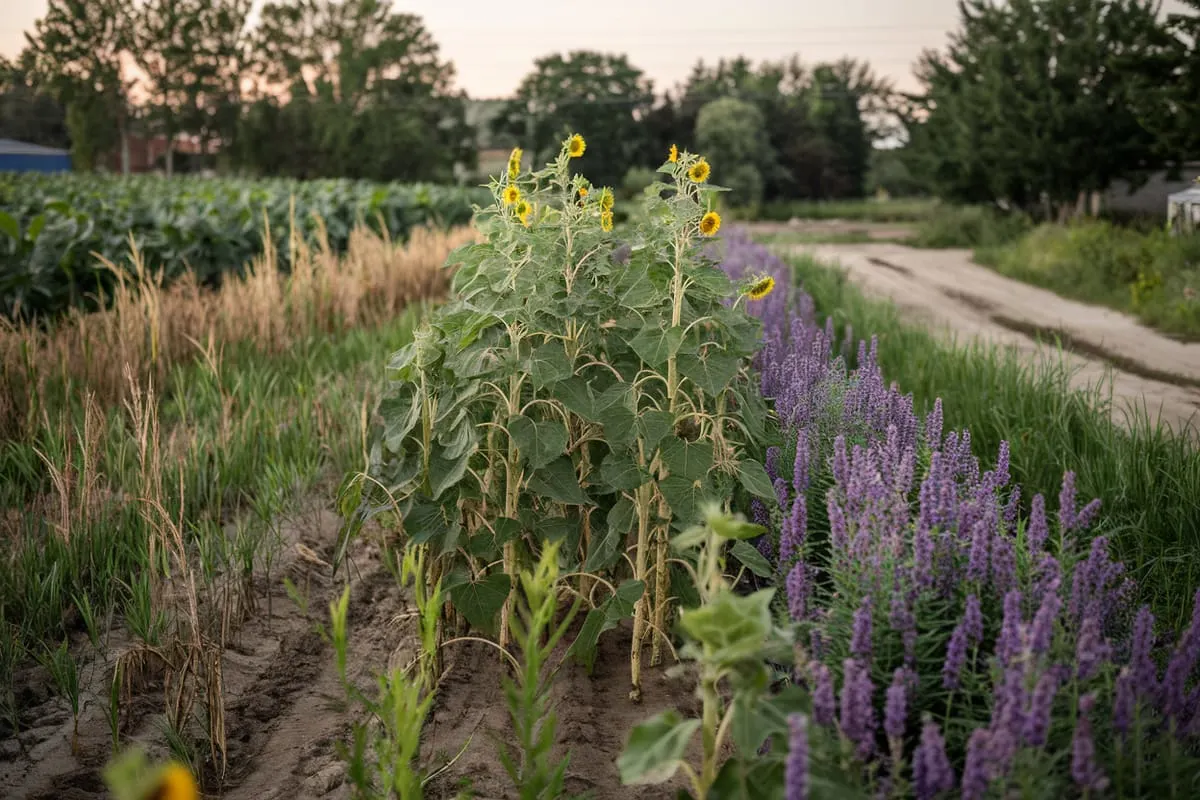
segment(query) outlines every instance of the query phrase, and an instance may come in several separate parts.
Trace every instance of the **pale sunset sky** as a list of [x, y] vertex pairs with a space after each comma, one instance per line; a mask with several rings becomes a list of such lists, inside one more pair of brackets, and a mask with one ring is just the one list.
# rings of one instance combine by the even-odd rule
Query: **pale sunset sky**
[[[455, 63], [458, 85], [476, 98], [509, 96], [540, 55], [577, 49], [627, 53], [632, 63], [645, 71], [660, 92], [683, 81], [699, 58], [711, 63], [722, 57], [745, 55], [753, 60], [778, 59], [798, 53], [806, 64], [846, 56], [868, 60], [878, 74], [891, 78], [899, 90], [915, 90], [910, 67], [924, 47], [940, 48], [957, 22], [956, 0], [726, 0], [595, 0], [585, 3], [562, 0], [530, 0], [517, 4], [486, 0], [423, 0], [397, 3], [396, 8], [421, 16], [440, 46], [443, 57]], [[12, 57], [24, 46], [24, 34], [45, 11], [47, 0], [0, 0], [0, 54]], [[1180, 3], [1168, 0], [1163, 11], [1178, 10]]]

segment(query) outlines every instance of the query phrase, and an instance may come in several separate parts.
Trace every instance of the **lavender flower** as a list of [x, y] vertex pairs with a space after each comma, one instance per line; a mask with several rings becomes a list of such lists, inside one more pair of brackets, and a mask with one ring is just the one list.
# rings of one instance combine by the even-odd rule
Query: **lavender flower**
[[788, 573], [785, 584], [789, 613], [793, 621], [803, 621], [807, 615], [807, 607], [809, 595], [809, 587], [807, 571], [807, 565], [802, 561], [797, 561]]
[[1137, 696], [1156, 703], [1160, 689], [1157, 674], [1157, 668], [1151, 654], [1153, 639], [1154, 616], [1147, 605], [1139, 609], [1135, 619], [1130, 656], [1130, 666], [1133, 670], [1134, 684]]
[[785, 565], [799, 553], [805, 540], [807, 531], [807, 511], [805, 497], [801, 495], [796, 497], [792, 504], [790, 516], [784, 528], [785, 535], [781, 535], [780, 546], [780, 562]]
[[809, 483], [809, 449], [807, 428], [798, 431], [796, 442], [796, 452], [793, 467], [793, 489], [797, 496], [803, 496], [807, 490]]
[[1021, 649], [1020, 632], [1020, 626], [1022, 621], [1021, 610], [1021, 592], [1017, 589], [1012, 589], [1005, 595], [1003, 607], [1004, 611], [1001, 631], [997, 639], [995, 651], [1002, 664], [1007, 664], [1014, 658]]
[[1058, 518], [1061, 531], [1065, 534], [1073, 531], [1077, 523], [1076, 504], [1075, 472], [1067, 471], [1064, 475], [1060, 492]]
[[953, 631], [947, 647], [947, 652], [942, 671], [943, 679], [943, 686], [948, 689], [957, 689], [960, 685], [961, 673], [966, 660], [967, 642], [967, 634], [965, 621], [960, 621]]
[[869, 670], [854, 659], [850, 658], [844, 660], [844, 683], [841, 695], [841, 716], [840, 721], [843, 734], [856, 745], [856, 754], [860, 760], [867, 760], [874, 752], [874, 733], [876, 726], [872, 697], [874, 688], [870, 679]]
[[1077, 785], [1082, 789], [1090, 791], [1102, 791], [1108, 786], [1108, 781], [1095, 758], [1095, 748], [1089, 715], [1094, 702], [1094, 695], [1088, 694], [1080, 698], [1079, 713], [1073, 738], [1071, 771], [1072, 777]]
[[962, 800], [982, 800], [987, 793], [990, 781], [989, 774], [988, 752], [991, 738], [987, 729], [977, 728], [972, 734], [968, 742], [967, 750], [961, 786], [962, 792]]
[[781, 451], [778, 446], [769, 446], [766, 451], [765, 468], [772, 482], [776, 481], [780, 478], [779, 469], [779, 463]]
[[926, 418], [924, 431], [925, 437], [925, 443], [928, 448], [935, 451], [940, 449], [941, 445], [943, 418], [943, 408], [941, 398], [935, 399], [933, 407]]
[[785, 765], [785, 800], [807, 800], [809, 794], [808, 777], [808, 763], [809, 759], [808, 744], [807, 718], [802, 714], [793, 714], [788, 718], [789, 732], [789, 749]]
[[775, 491], [778, 506], [785, 511], [789, 508], [788, 503], [788, 498], [789, 494], [787, 482], [782, 478], [775, 478], [773, 481], [773, 487]]
[[870, 663], [872, 648], [872, 612], [870, 595], [865, 595], [854, 615], [853, 628], [850, 649], [851, 654], [859, 658], [865, 663]]
[[1122, 740], [1126, 739], [1131, 727], [1136, 705], [1134, 685], [1135, 681], [1133, 673], [1127, 667], [1122, 669], [1117, 679], [1115, 688], [1112, 715], [1112, 728], [1119, 733]]
[[969, 594], [966, 600], [966, 607], [963, 620], [964, 630], [969, 641], [973, 644], [977, 644], [983, 639], [983, 620], [980, 602], [976, 594]]
[[821, 630], [815, 626], [810, 632], [810, 648], [813, 658], [818, 659], [823, 658], [825, 653], [824, 640]]
[[968, 579], [975, 582], [981, 582], [986, 578], [989, 561], [989, 547], [992, 533], [989, 529], [986, 520], [980, 520], [973, 526], [967, 573]]
[[1102, 633], [1099, 621], [1095, 616], [1088, 616], [1084, 620], [1079, 633], [1076, 650], [1077, 674], [1080, 681], [1087, 680], [1095, 674], [1100, 666], [1110, 658], [1112, 653], [1111, 648]]
[[992, 579], [997, 591], [1006, 592], [1017, 584], [1017, 575], [1016, 554], [1012, 540], [1004, 532], [997, 532], [992, 539], [991, 565]]
[[818, 725], [829, 726], [834, 723], [835, 715], [835, 697], [832, 674], [828, 668], [822, 662], [815, 662], [812, 668], [814, 687], [812, 698], [812, 711], [814, 720]]
[[951, 791], [955, 785], [955, 776], [945, 751], [945, 742], [936, 723], [927, 720], [923, 727], [920, 743], [914, 755], [913, 772], [915, 793], [918, 800], [929, 800], [940, 793]]
[[1049, 535], [1049, 530], [1046, 515], [1044, 495], [1038, 494], [1033, 498], [1028, 526], [1026, 532], [1027, 547], [1032, 554], [1042, 550]]
[[848, 531], [845, 516], [841, 507], [836, 500], [834, 490], [829, 490], [827, 504], [828, 517], [830, 525], [830, 543], [835, 553], [844, 553], [849, 543], [848, 538]]
[[1023, 737], [1027, 745], [1035, 747], [1045, 746], [1049, 729], [1054, 699], [1059, 686], [1059, 674], [1057, 670], [1051, 669], [1041, 675], [1033, 691], [1029, 709], [1025, 716], [1024, 722]]
[[1054, 631], [1054, 625], [1062, 606], [1062, 602], [1058, 595], [1051, 592], [1044, 595], [1040, 606], [1033, 619], [1030, 636], [1030, 649], [1034, 654], [1043, 655], [1049, 651], [1052, 642]]
[[904, 668], [897, 668], [894, 672], [893, 680], [886, 693], [886, 699], [884, 725], [884, 732], [889, 739], [896, 740], [902, 738], [906, 727], [907, 705], [907, 676]]
[[1020, 509], [1021, 490], [1020, 485], [1015, 485], [1011, 492], [1003, 514], [1006, 528], [1011, 534], [1016, 535], [1017, 527], [1017, 521]]

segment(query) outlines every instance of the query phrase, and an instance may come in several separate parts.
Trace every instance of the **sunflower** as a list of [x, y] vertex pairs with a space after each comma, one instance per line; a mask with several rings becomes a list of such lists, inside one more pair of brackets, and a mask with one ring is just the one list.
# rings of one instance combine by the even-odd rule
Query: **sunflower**
[[611, 232], [613, 225], [613, 215], [611, 211], [603, 211], [600, 216], [601, 229], [606, 232]]
[[586, 150], [586, 143], [583, 137], [579, 134], [575, 134], [567, 141], [567, 152], [570, 157], [575, 158], [582, 156]]
[[770, 276], [763, 276], [756, 280], [743, 291], [751, 300], [761, 300], [772, 292], [775, 286], [775, 280]]
[[668, 159], [670, 163], [677, 163], [678, 159], [678, 150], [676, 144], [671, 144], [669, 151]]
[[177, 762], [172, 762], [162, 769], [157, 781], [151, 789], [145, 800], [200, 800], [198, 787], [190, 771], [184, 766]]
[[527, 200], [522, 199], [517, 202], [515, 211], [522, 224], [528, 227], [530, 223], [529, 218], [532, 212], [532, 207]]
[[699, 224], [699, 228], [701, 233], [706, 236], [712, 236], [716, 234], [720, 228], [721, 220], [720, 215], [714, 211], [709, 211], [704, 215]]
[[614, 197], [612, 191], [608, 187], [604, 187], [601, 191], [600, 200], [600, 206], [602, 210], [611, 212], [614, 204]]
[[523, 152], [521, 148], [514, 148], [511, 152], [507, 167], [507, 175], [510, 180], [514, 180], [520, 172], [521, 163]]
[[504, 205], [511, 205], [518, 202], [521, 198], [521, 193], [518, 187], [510, 185], [503, 190], [502, 194], [502, 198]]
[[688, 176], [694, 183], [702, 183], [707, 180], [711, 171], [710, 166], [704, 158], [700, 158], [688, 171]]

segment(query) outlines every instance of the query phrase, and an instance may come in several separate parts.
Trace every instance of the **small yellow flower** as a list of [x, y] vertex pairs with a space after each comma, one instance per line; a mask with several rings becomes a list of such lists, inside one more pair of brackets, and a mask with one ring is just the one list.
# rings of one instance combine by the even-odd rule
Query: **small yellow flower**
[[669, 155], [668, 159], [670, 163], [677, 163], [678, 159], [678, 150], [676, 144], [671, 144], [669, 151]]
[[710, 211], [704, 215], [699, 224], [699, 228], [701, 233], [706, 236], [712, 236], [716, 234], [720, 228], [721, 220], [720, 215], [714, 211]]
[[583, 137], [579, 134], [575, 134], [567, 141], [567, 152], [570, 157], [575, 158], [582, 156], [586, 150], [586, 143]]
[[700, 158], [688, 171], [688, 176], [694, 183], [703, 183], [708, 179], [710, 172], [710, 166], [704, 158]]
[[614, 197], [612, 191], [608, 187], [604, 187], [601, 191], [600, 200], [600, 206], [603, 211], [611, 211], [614, 204]]
[[198, 786], [190, 771], [184, 766], [177, 762], [172, 762], [161, 771], [158, 781], [149, 795], [150, 800], [199, 800], [200, 796]]
[[521, 148], [514, 148], [511, 152], [507, 167], [507, 175], [510, 180], [514, 180], [518, 175], [520, 171], [521, 163], [523, 152]]
[[526, 200], [522, 199], [517, 204], [515, 211], [522, 224], [527, 227], [530, 225], [529, 219], [532, 212], [532, 207]]
[[743, 293], [747, 295], [752, 300], [761, 300], [771, 293], [775, 287], [775, 280], [770, 276], [763, 276], [747, 287]]
[[585, 186], [581, 186], [579, 190], [579, 194], [582, 199], [587, 196], [590, 190]]
[[502, 197], [503, 203], [506, 205], [511, 205], [518, 202], [521, 198], [521, 193], [518, 187], [514, 186], [508, 186], [503, 190]]
[[611, 232], [613, 225], [613, 215], [611, 211], [603, 211], [600, 216], [600, 222], [602, 230], [606, 232]]

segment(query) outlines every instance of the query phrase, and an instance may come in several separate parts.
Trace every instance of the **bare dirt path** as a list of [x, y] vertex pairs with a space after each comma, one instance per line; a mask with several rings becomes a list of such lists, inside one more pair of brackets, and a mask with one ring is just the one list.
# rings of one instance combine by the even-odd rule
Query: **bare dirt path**
[[1114, 420], [1124, 422], [1129, 407], [1141, 407], [1176, 430], [1200, 424], [1200, 344], [1180, 342], [1142, 326], [1136, 319], [1118, 312], [1069, 300], [1043, 289], [1015, 281], [972, 262], [969, 250], [923, 250], [890, 243], [806, 244], [789, 246], [791, 251], [808, 253], [823, 261], [839, 263], [853, 281], [871, 295], [890, 299], [907, 315], [952, 336], [1014, 346], [1034, 357], [1054, 357], [1054, 349], [1044, 344], [1058, 337], [1073, 373], [1072, 384], [1090, 388], [1111, 378]]

